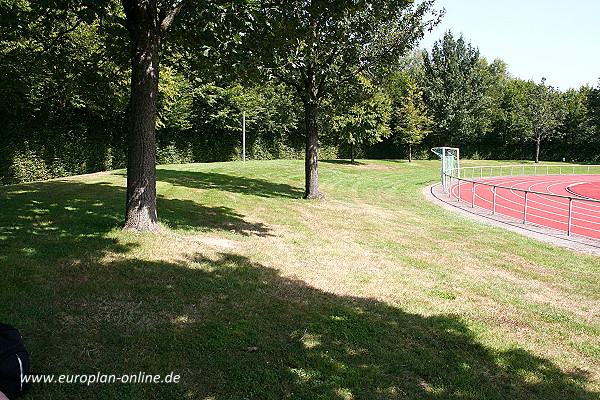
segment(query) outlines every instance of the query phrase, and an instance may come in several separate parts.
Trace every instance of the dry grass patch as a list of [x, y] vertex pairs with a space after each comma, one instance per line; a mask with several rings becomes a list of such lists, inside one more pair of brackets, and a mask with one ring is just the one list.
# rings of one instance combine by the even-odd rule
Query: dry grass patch
[[322, 163], [322, 186], [330, 201], [301, 201], [302, 162], [275, 161], [159, 167], [159, 217], [165, 230], [157, 235], [124, 234], [119, 228], [125, 189], [123, 176], [108, 173], [11, 189], [0, 197], [3, 222], [0, 259], [7, 289], [1, 292], [1, 318], [18, 316], [38, 367], [43, 366], [52, 372], [83, 373], [99, 370], [126, 372], [127, 367], [157, 373], [173, 370], [183, 373], [181, 386], [71, 388], [46, 386], [30, 398], [118, 398], [123, 400], [232, 398], [281, 399], [399, 399], [449, 398], [496, 399], [596, 399], [600, 388], [598, 377], [600, 355], [597, 280], [599, 259], [536, 243], [456, 216], [424, 201], [420, 188], [438, 178], [438, 162], [370, 162], [360, 165]]

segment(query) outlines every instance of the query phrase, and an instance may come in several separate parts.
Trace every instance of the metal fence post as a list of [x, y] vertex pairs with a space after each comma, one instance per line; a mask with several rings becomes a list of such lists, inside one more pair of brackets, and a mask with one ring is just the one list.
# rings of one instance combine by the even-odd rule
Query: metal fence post
[[528, 191], [525, 191], [524, 204], [524, 209], [523, 224], [526, 224], [527, 220], [527, 211], [528, 195]]
[[472, 208], [474, 208], [475, 202], [475, 197], [476, 185], [474, 181], [471, 183], [473, 183], [472, 190]]
[[568, 223], [567, 232], [568, 236], [571, 236], [572, 218], [572, 204], [573, 198], [570, 197], [569, 200], [569, 206]]
[[496, 191], [497, 187], [495, 186], [493, 186], [493, 207], [492, 214], [495, 215], [496, 211]]

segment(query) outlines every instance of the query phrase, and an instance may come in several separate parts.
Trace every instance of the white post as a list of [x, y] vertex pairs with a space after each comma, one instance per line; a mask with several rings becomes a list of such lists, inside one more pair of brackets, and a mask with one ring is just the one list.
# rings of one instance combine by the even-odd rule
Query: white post
[[527, 222], [527, 213], [528, 195], [528, 191], [525, 191], [524, 202], [523, 222], [523, 224], [526, 224]]
[[572, 215], [573, 205], [572, 207], [573, 198], [569, 197], [569, 208], [567, 232], [568, 236], [571, 236], [572, 220]]
[[243, 162], [246, 162], [246, 118], [246, 114], [244, 110], [243, 113], [243, 123], [242, 136], [243, 158]]

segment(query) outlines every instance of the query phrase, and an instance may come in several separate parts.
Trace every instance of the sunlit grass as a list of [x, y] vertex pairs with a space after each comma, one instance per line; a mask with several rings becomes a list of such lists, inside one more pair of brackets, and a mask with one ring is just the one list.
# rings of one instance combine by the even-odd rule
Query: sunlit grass
[[[597, 399], [600, 371], [600, 258], [559, 248], [470, 220], [426, 201], [421, 189], [439, 178], [439, 161], [416, 161], [410, 164], [403, 161], [320, 162], [320, 183], [328, 201], [303, 201], [303, 161], [240, 162], [162, 166], [158, 168], [158, 210], [162, 231], [159, 235], [125, 233], [120, 230], [124, 209], [125, 183], [124, 170], [0, 188], [0, 266], [4, 279], [0, 299], [0, 320], [17, 325], [24, 333], [36, 373], [181, 373], [181, 383], [156, 385], [38, 385], [29, 398], [184, 399], [447, 399]], [[466, 161], [463, 166], [484, 165], [490, 161]]]

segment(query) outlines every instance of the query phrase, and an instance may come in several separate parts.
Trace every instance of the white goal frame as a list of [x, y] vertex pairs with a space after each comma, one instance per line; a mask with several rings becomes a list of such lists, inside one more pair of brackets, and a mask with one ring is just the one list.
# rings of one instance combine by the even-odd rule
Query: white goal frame
[[441, 159], [441, 180], [443, 184], [444, 189], [447, 190], [450, 180], [452, 176], [456, 177], [459, 172], [460, 164], [460, 152], [459, 148], [453, 147], [435, 147], [430, 150], [438, 155]]

